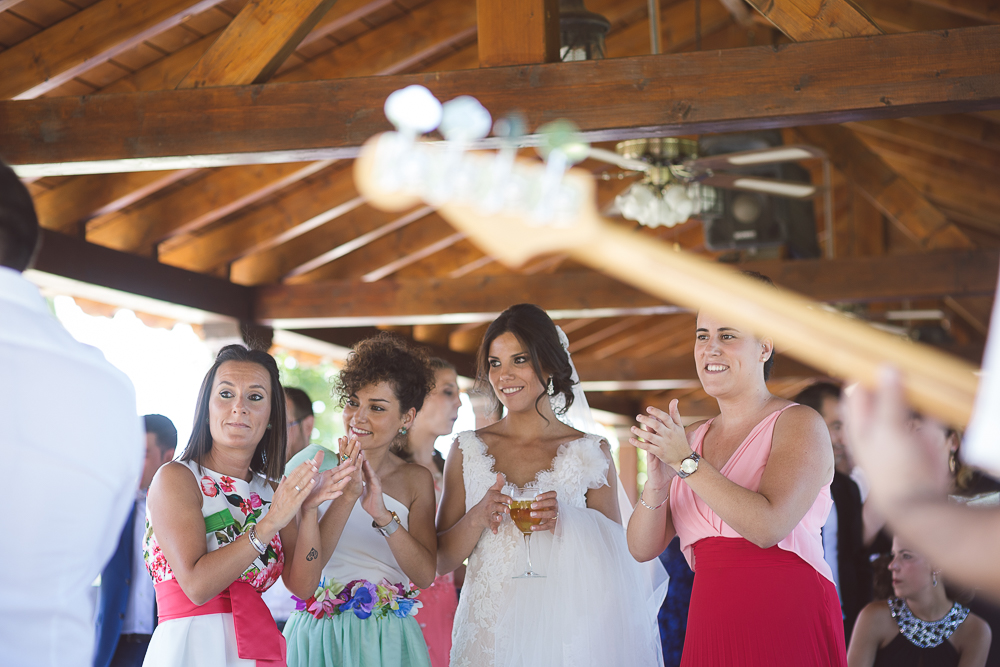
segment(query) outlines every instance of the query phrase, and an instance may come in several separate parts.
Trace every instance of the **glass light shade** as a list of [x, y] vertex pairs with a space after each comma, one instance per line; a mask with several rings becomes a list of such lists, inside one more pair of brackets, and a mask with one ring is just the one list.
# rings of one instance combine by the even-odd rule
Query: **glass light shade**
[[583, 0], [560, 0], [559, 6], [560, 14], [560, 61], [571, 61], [604, 59], [604, 38], [610, 27], [610, 22], [599, 14], [589, 11], [585, 8]]

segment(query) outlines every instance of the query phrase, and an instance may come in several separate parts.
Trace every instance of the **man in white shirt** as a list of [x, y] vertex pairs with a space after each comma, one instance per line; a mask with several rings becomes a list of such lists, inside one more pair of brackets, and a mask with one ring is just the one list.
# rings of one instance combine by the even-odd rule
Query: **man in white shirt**
[[89, 594], [93, 582], [110, 556], [132, 504], [142, 462], [142, 428], [137, 415], [134, 390], [127, 377], [109, 364], [99, 351], [76, 341], [56, 320], [36, 287], [22, 277], [21, 272], [29, 267], [38, 246], [39, 228], [30, 195], [11, 169], [0, 163], [0, 417], [0, 468], [4, 473], [5, 510], [0, 516], [0, 532], [7, 540], [0, 575], [0, 665], [43, 667], [82, 667], [91, 663], [94, 643], [93, 609]]
[[97, 621], [94, 667], [141, 667], [156, 623], [155, 592], [152, 580], [145, 567], [143, 556], [145, 531], [146, 497], [150, 483], [158, 469], [173, 458], [177, 442], [177, 431], [171, 420], [162, 415], [152, 414], [143, 416], [146, 437], [144, 466], [133, 510], [127, 520], [116, 550], [101, 574], [101, 585]]

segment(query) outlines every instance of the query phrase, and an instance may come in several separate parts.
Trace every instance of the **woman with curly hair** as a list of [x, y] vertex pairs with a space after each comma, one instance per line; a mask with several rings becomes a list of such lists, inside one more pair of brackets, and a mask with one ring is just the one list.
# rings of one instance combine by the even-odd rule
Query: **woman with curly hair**
[[[425, 354], [388, 333], [358, 343], [335, 382], [334, 393], [339, 397], [347, 436], [340, 439], [340, 461], [354, 463], [363, 471], [346, 486], [342, 496], [321, 509], [319, 552], [311, 554], [312, 578], [310, 585], [289, 589], [302, 599], [285, 627], [289, 667], [389, 666], [430, 667], [428, 651], [415, 615], [421, 605], [412, 586], [428, 588], [435, 578], [436, 540], [434, 526], [435, 495], [431, 474], [424, 467], [404, 461], [390, 450], [405, 437], [435, 380]], [[314, 456], [315, 444], [297, 455], [289, 464]]]

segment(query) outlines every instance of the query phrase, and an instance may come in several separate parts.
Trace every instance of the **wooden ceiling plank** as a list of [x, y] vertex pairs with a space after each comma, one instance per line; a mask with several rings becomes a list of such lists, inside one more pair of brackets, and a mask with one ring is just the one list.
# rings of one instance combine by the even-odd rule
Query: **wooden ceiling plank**
[[873, 18], [880, 27], [888, 32], [907, 32], [961, 28], [982, 25], [983, 21], [969, 18], [935, 7], [921, 4], [916, 0], [854, 0], [859, 7]]
[[313, 225], [319, 224], [359, 205], [360, 201], [349, 170], [340, 162], [321, 171], [296, 187], [238, 217], [236, 221], [204, 230], [200, 233], [160, 244], [158, 257], [163, 262], [191, 270], [208, 271], [255, 251], [273, 247], [290, 233], [297, 235], [306, 231]]
[[970, 151], [968, 144], [942, 137], [940, 141], [934, 145], [930, 145], [898, 138], [893, 135], [873, 134], [861, 128], [868, 128], [863, 123], [849, 125], [867, 145], [877, 152], [886, 152], [937, 165], [943, 170], [952, 170], [964, 166], [977, 169], [985, 174], [993, 174], [1000, 180], [1000, 151], [995, 152], [972, 146]]
[[623, 318], [617, 322], [607, 324], [598, 331], [584, 337], [570, 341], [569, 351], [575, 354], [579, 352], [584, 351], [591, 346], [606, 340], [611, 337], [635, 327], [639, 325], [647, 319], [645, 316], [632, 316]]
[[190, 185], [153, 200], [147, 200], [122, 212], [95, 217], [88, 224], [87, 237], [90, 241], [120, 250], [142, 254], [148, 253], [155, 245], [172, 236], [196, 231], [244, 207], [249, 206], [286, 187], [311, 176], [330, 165], [333, 161], [312, 162], [225, 168], [213, 172]]
[[158, 2], [143, 0], [101, 0], [9, 49], [0, 54], [0, 68], [5, 74], [0, 81], [0, 99], [31, 99], [57, 87], [93, 67], [109, 60], [149, 38], [217, 5], [222, 0], [165, 0]]
[[[453, 278], [462, 277], [452, 275], [456, 270], [465, 269], [471, 264], [480, 264], [486, 256], [472, 241], [464, 237], [458, 239], [444, 250], [409, 263], [405, 266], [400, 267], [391, 273], [394, 278], [399, 279], [434, 277], [448, 277]], [[467, 273], [475, 269], [466, 269]]]
[[635, 345], [626, 356], [640, 358], [649, 357], [666, 349], [673, 348], [678, 344], [692, 339], [695, 326], [696, 319], [693, 313], [686, 313], [673, 316], [670, 320], [671, 324], [670, 333], [649, 340], [644, 343]]
[[[351, 267], [349, 279], [258, 286], [257, 312], [263, 320], [344, 317], [413, 317], [465, 313], [500, 312], [509, 305], [513, 294], [553, 312], [604, 309], [647, 309], [663, 305], [660, 300], [594, 272], [557, 273], [542, 279], [512, 274], [455, 279], [435, 278], [362, 282], [359, 267]], [[737, 265], [769, 275], [775, 282], [819, 301], [844, 302], [896, 301], [919, 298], [939, 298], [950, 294], [972, 296], [993, 293], [1000, 264], [1000, 252], [954, 250], [920, 254], [821, 260], [764, 261]], [[426, 225], [411, 225], [382, 244], [372, 244], [367, 248], [373, 251], [406, 246], [407, 241], [420, 237], [445, 236], [448, 232], [433, 215]]]
[[1000, 7], [991, 0], [916, 0], [925, 5], [936, 7], [987, 23], [1000, 23]]
[[0, 0], [0, 12], [6, 11], [14, 7], [25, 0]]
[[558, 62], [560, 57], [559, 10], [559, 0], [477, 0], [478, 49], [480, 68]]
[[923, 197], [909, 182], [902, 178], [849, 129], [841, 126], [811, 126], [798, 128], [797, 133], [809, 144], [817, 146], [827, 152], [832, 163], [855, 183], [858, 189], [862, 192], [893, 222], [909, 232], [925, 249], [948, 247], [972, 247], [960, 230]]
[[332, 280], [357, 279], [385, 265], [386, 258], [406, 256], [414, 248], [424, 248], [443, 241], [455, 235], [455, 229], [435, 212], [415, 220], [390, 234], [385, 235], [362, 247], [357, 248], [348, 254], [305, 273], [288, 277], [287, 283], [305, 283]]
[[676, 316], [669, 316], [665, 319], [647, 318], [648, 324], [644, 323], [635, 330], [617, 338], [617, 339], [590, 352], [590, 356], [596, 359], [603, 359], [619, 353], [629, 352], [623, 356], [646, 356], [634, 354], [634, 350], [642, 343], [647, 343], [653, 339], [658, 339], [677, 328]]
[[456, 232], [442, 239], [402, 256], [388, 264], [368, 272], [361, 277], [362, 282], [372, 282], [383, 279], [398, 272], [408, 266], [426, 259], [448, 249], [466, 238], [465, 234], [461, 232]]
[[448, 50], [455, 40], [476, 29], [476, 14], [474, 5], [467, 0], [433, 0], [412, 11], [382, 25], [337, 48], [282, 73], [276, 80], [285, 82], [383, 75], [399, 72], [410, 64]]
[[[975, 110], [1000, 106], [1000, 83], [989, 61], [981, 57], [1000, 37], [1000, 25], [932, 33], [913, 33], [790, 44], [779, 49], [761, 47], [546, 65], [259, 86], [251, 94], [239, 87], [0, 102], [0, 140], [12, 165], [59, 164], [58, 173], [67, 173], [75, 160], [109, 161], [143, 158], [142, 169], [163, 165], [153, 158], [172, 158], [197, 167], [197, 156], [219, 156], [239, 162], [289, 161], [355, 155], [360, 143], [389, 125], [372, 108], [380, 108], [388, 93], [410, 83], [423, 83], [445, 100], [459, 93], [476, 95], [495, 116], [520, 108], [530, 127], [561, 117], [572, 117], [591, 142], [641, 136], [735, 130]], [[123, 168], [127, 165], [101, 164], [99, 169]]]
[[94, 175], [74, 177], [34, 197], [35, 208], [42, 227], [65, 233], [77, 234], [79, 225], [94, 216], [112, 213], [132, 204], [147, 196], [192, 174], [195, 170], [176, 170], [165, 172], [135, 172], [116, 175], [113, 179], [103, 175]]
[[271, 76], [334, 4], [335, 0], [257, 0], [246, 5], [192, 69], [178, 85], [178, 89], [262, 83], [269, 80]]

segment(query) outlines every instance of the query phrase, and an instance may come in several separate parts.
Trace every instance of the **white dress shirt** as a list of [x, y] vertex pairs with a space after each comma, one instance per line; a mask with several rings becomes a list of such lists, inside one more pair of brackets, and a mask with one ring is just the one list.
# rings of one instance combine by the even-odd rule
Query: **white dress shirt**
[[0, 468], [4, 473], [4, 510], [0, 515], [0, 532], [6, 539], [0, 570], [0, 665], [27, 665], [43, 667], [84, 667], [93, 663], [94, 619], [88, 592], [117, 545], [137, 488], [145, 449], [142, 425], [137, 415], [134, 389], [126, 376], [110, 365], [99, 351], [75, 341], [50, 312], [36, 287], [10, 268], [0, 267]]

